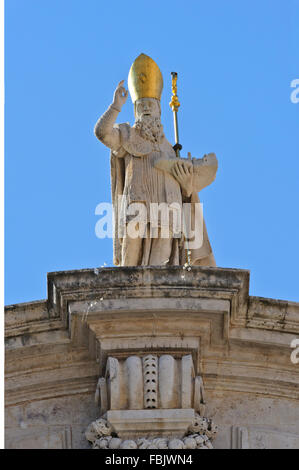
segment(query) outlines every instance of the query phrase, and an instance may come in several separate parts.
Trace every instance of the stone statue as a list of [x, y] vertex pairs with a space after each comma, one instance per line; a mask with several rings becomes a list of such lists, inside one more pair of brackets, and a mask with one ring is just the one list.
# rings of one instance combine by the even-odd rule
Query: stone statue
[[[208, 157], [213, 158], [213, 153], [201, 159], [183, 159], [177, 158], [175, 151], [164, 135], [161, 119], [161, 110], [160, 101], [163, 85], [162, 74], [156, 63], [148, 56], [141, 54], [134, 62], [129, 72], [128, 85], [134, 106], [135, 124], [131, 127], [128, 123], [114, 124], [128, 96], [128, 90], [125, 89], [123, 80], [119, 83], [114, 93], [113, 102], [97, 122], [95, 128], [95, 136], [111, 150], [111, 172], [112, 200], [114, 212], [114, 264], [119, 266], [156, 265], [184, 265], [187, 260], [189, 265], [216, 266], [204, 221], [201, 223], [202, 239], [201, 246], [189, 250], [182, 235], [175, 235], [173, 225], [173, 217], [164, 219], [151, 208], [165, 202], [168, 207], [181, 208], [184, 203], [199, 203], [195, 174], [195, 167], [199, 169], [197, 174], [203, 176], [202, 170]], [[138, 220], [137, 227], [142, 228], [138, 236], [131, 236], [123, 227], [127, 227], [133, 216], [128, 207], [135, 203], [142, 204], [145, 209], [146, 220], [143, 224]], [[166, 224], [168, 230], [166, 238], [163, 231]], [[149, 223], [154, 218], [154, 231]], [[191, 209], [193, 224], [196, 216]], [[209, 181], [199, 187], [204, 187], [212, 181]]]

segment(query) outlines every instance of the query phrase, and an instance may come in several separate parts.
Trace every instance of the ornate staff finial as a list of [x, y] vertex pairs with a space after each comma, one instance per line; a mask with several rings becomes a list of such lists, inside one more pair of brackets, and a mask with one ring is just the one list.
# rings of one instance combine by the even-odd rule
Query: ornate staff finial
[[171, 102], [169, 103], [172, 110], [173, 111], [177, 112], [179, 107], [180, 107], [180, 103], [178, 99], [177, 92], [177, 75], [176, 71], [171, 73], [172, 77], [172, 94]]
[[177, 113], [180, 106], [180, 103], [178, 99], [177, 92], [177, 73], [175, 72], [171, 72], [172, 78], [172, 96], [171, 100], [169, 104], [173, 112], [174, 118], [174, 126], [175, 140], [175, 144], [173, 147], [176, 153], [176, 157], [180, 158], [180, 150], [182, 149], [182, 145], [180, 144], [179, 143], [178, 122]]

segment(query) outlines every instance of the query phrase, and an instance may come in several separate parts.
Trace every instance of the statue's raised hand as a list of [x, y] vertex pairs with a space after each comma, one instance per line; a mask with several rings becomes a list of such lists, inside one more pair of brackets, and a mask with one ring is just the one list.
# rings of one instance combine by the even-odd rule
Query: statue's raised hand
[[120, 111], [123, 105], [126, 101], [128, 96], [128, 92], [123, 85], [124, 84], [124, 80], [123, 80], [121, 81], [120, 81], [114, 93], [113, 101], [112, 105]]

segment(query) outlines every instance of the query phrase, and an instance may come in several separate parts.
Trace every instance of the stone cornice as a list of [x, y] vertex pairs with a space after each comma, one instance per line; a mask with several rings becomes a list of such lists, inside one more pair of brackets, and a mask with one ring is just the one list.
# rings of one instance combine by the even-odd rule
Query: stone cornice
[[[132, 354], [148, 350], [149, 344], [157, 353], [165, 351], [170, 354], [192, 354], [196, 370], [205, 380], [207, 389], [236, 390], [268, 395], [294, 398], [298, 397], [298, 366], [291, 363], [290, 358], [291, 351], [290, 343], [299, 333], [299, 303], [249, 296], [249, 272], [244, 270], [216, 268], [194, 267], [188, 272], [179, 267], [126, 267], [81, 270], [52, 273], [48, 273], [48, 299], [6, 307], [5, 314], [6, 321], [7, 403], [23, 402], [29, 399], [39, 399], [62, 394], [67, 390], [71, 393], [90, 393], [109, 354], [120, 358], [128, 353]], [[20, 380], [24, 383], [20, 389], [14, 384]], [[82, 367], [87, 371], [85, 375], [80, 372]]]
[[150, 297], [154, 296], [161, 297], [167, 296], [167, 292], [175, 290], [181, 296], [189, 295], [190, 291], [195, 293], [197, 297], [232, 300], [232, 316], [236, 317], [236, 321], [246, 318], [249, 286], [249, 271], [244, 270], [200, 267], [193, 267], [191, 272], [183, 271], [181, 267], [130, 267], [94, 269], [48, 273], [48, 294], [49, 310], [53, 316], [58, 316], [67, 324], [67, 303], [71, 301], [88, 300], [93, 300], [107, 294], [111, 295], [115, 294], [119, 297]]
[[250, 327], [257, 328], [287, 332], [297, 334], [299, 333], [299, 303], [291, 302], [280, 300], [258, 297], [249, 296], [248, 301], [249, 299], [246, 326]]
[[117, 297], [118, 298], [167, 298], [170, 292], [176, 297], [193, 296], [197, 298], [209, 298], [229, 300], [231, 304], [230, 323], [234, 326], [241, 326], [299, 334], [299, 303], [267, 298], [249, 296], [249, 271], [245, 270], [201, 267], [193, 267], [191, 272], [184, 271], [179, 267], [123, 267], [121, 268], [99, 268], [48, 273], [48, 299], [39, 301], [10, 305], [5, 308], [5, 314], [6, 336], [11, 336], [33, 332], [60, 328], [68, 326], [68, 303], [76, 301], [90, 301], [101, 299], [104, 294], [106, 299]]

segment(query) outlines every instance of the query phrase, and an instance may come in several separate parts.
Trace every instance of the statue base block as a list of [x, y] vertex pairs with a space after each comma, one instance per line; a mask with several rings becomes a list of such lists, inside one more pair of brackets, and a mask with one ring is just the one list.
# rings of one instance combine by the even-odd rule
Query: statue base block
[[189, 427], [193, 422], [195, 415], [194, 409], [144, 409], [142, 410], [111, 410], [107, 412], [107, 420], [113, 427], [115, 431], [120, 438], [132, 438], [145, 436], [149, 437], [158, 435], [161, 436], [174, 437], [181, 438], [186, 434]]

